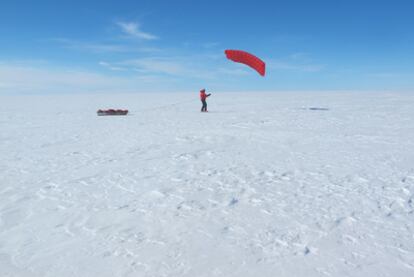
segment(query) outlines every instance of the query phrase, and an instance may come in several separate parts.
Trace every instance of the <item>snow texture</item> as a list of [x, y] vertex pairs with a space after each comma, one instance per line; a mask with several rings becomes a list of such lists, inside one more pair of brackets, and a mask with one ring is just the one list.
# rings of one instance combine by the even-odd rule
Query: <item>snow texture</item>
[[[239, 276], [364, 276], [414, 276], [414, 95], [393, 93], [214, 93], [208, 100], [210, 113], [199, 113], [200, 105], [197, 92], [192, 94], [153, 94], [119, 95], [1, 96], [0, 116], [0, 276], [84, 277], [91, 276], [196, 277]], [[130, 109], [129, 116], [98, 117], [95, 111], [101, 108]]]

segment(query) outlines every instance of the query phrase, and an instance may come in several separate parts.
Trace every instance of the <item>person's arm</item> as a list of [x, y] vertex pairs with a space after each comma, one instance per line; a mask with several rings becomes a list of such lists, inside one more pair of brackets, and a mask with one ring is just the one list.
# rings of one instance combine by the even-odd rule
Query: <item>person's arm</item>
[[205, 96], [208, 97], [212, 94], [210, 93]]

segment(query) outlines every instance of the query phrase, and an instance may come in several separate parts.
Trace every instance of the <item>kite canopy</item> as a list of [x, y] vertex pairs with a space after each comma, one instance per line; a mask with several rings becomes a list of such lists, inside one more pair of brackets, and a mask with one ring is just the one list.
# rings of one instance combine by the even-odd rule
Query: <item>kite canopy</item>
[[265, 76], [265, 64], [262, 60], [255, 56], [247, 52], [240, 50], [225, 50], [225, 55], [226, 53], [227, 58], [235, 62], [242, 63], [249, 66], [257, 71], [261, 76]]

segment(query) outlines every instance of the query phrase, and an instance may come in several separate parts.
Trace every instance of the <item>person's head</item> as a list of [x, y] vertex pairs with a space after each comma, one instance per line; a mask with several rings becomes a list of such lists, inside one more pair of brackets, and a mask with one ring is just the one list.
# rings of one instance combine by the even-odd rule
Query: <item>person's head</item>
[[204, 88], [199, 91], [201, 92], [205, 92], [205, 89]]

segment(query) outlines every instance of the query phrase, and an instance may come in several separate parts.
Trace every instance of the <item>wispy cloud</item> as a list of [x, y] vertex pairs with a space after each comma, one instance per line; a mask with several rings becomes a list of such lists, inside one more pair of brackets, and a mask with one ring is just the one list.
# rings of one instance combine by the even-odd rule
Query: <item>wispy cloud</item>
[[139, 59], [134, 59], [126, 61], [121, 62], [121, 64], [132, 67], [137, 71], [142, 72], [160, 73], [172, 75], [182, 75], [187, 74], [189, 70], [185, 62], [172, 59], [168, 58], [143, 58]]
[[124, 76], [114, 76], [110, 74], [102, 74], [97, 72], [84, 70], [65, 68], [58, 68], [47, 66], [38, 66], [31, 64], [24, 65], [21, 63], [17, 64], [4, 62], [0, 64], [0, 93], [37, 93], [79, 93], [102, 92], [128, 92], [151, 91], [161, 91], [166, 89], [162, 87], [167, 79], [156, 75], [146, 74], [139, 74]]
[[199, 62], [201, 58], [187, 57], [144, 57], [146, 58], [141, 58], [125, 60], [116, 63], [108, 64], [112, 67], [121, 67], [131, 71], [137, 72], [143, 74], [152, 74], [175, 77], [196, 78], [214, 78], [218, 72], [213, 72], [206, 66], [200, 66]]
[[133, 45], [118, 44], [98, 43], [77, 41], [75, 40], [63, 38], [56, 38], [50, 40], [60, 44], [66, 48], [95, 53], [135, 53], [133, 52], [148, 53], [161, 52], [161, 50], [157, 48], [153, 47], [131, 46]]
[[135, 22], [121, 22], [121, 21], [116, 23], [123, 33], [130, 37], [146, 40], [153, 40], [158, 39], [158, 37], [152, 34], [142, 31], [139, 23]]
[[122, 67], [117, 66], [113, 66], [113, 65], [107, 62], [101, 61], [98, 64], [101, 66], [114, 71], [123, 71], [128, 70]]
[[80, 50], [84, 50], [92, 52], [102, 53], [107, 52], [128, 52], [130, 51], [129, 47], [123, 46], [125, 45], [113, 44], [96, 43], [84, 42], [79, 41], [63, 38], [55, 38], [50, 40], [60, 44], [67, 48], [75, 49]]
[[305, 53], [294, 53], [284, 58], [276, 59], [269, 59], [266, 64], [268, 69], [279, 70], [295, 71], [302, 72], [318, 72], [322, 71], [325, 67], [325, 65], [316, 63]]
[[310, 72], [317, 72], [321, 71], [324, 67], [323, 65], [311, 64], [296, 64], [287, 62], [279, 61], [271, 61], [267, 63], [267, 67], [270, 69], [283, 70], [295, 71]]

